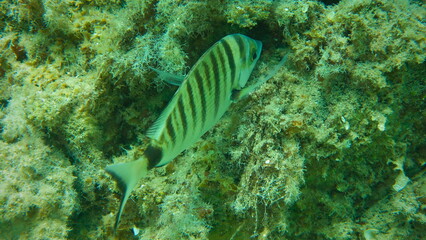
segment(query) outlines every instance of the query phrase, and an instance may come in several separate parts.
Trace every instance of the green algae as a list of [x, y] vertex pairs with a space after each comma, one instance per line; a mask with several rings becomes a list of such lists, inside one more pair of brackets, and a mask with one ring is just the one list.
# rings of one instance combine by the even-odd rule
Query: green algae
[[[149, 66], [183, 75], [209, 46], [226, 34], [239, 32], [263, 41], [265, 49], [254, 77], [262, 76], [277, 63], [284, 50], [291, 52], [288, 61], [278, 74], [249, 97], [233, 105], [224, 118], [195, 145], [169, 164], [151, 172], [135, 191], [125, 210], [117, 239], [298, 239], [421, 239], [426, 237], [425, 194], [425, 71], [426, 41], [424, 4], [417, 1], [266, 1], [168, 1], [103, 1], [5, 0], [0, 7], [0, 184], [0, 230], [7, 239], [110, 239], [119, 200], [118, 189], [102, 169], [113, 162], [129, 161], [141, 154], [149, 141], [143, 134], [165, 106], [176, 89], [157, 80]], [[130, 229], [141, 229], [136, 237]]]

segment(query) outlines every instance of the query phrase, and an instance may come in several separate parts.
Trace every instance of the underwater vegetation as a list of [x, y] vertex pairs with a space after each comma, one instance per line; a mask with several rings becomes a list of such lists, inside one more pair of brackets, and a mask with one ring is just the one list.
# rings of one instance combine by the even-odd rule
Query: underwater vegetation
[[381, 239], [426, 239], [426, 233], [426, 62], [426, 10], [424, 1], [392, 0], [293, 1], [287, 0], [197, 0], [113, 0], [3, 0], [0, 5], [0, 231], [2, 239], [111, 239], [120, 197], [116, 184], [104, 170], [107, 165], [130, 161], [142, 153], [150, 142], [145, 133], [168, 103], [177, 88], [166, 84], [149, 67], [183, 76], [210, 46], [227, 34], [240, 33], [262, 42], [264, 49], [250, 81], [265, 75], [277, 64], [285, 52], [289, 52], [287, 61], [274, 77], [245, 99], [233, 104], [219, 123], [192, 146], [167, 165], [152, 170], [137, 186], [127, 203], [115, 238], [120, 239]]

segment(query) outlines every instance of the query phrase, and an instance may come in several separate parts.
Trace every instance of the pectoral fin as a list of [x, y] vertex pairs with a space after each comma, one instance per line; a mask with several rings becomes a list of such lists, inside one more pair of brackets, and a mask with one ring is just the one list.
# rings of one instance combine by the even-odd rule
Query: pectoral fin
[[284, 64], [286, 61], [288, 54], [288, 52], [273, 69], [269, 71], [267, 75], [262, 77], [255, 83], [240, 90], [233, 90], [236, 92], [233, 92], [232, 96], [232, 100], [235, 101], [241, 100], [243, 98], [247, 96], [254, 91], [264, 83], [275, 75], [278, 71]]
[[160, 79], [172, 85], [179, 86], [181, 85], [185, 77], [185, 76], [178, 75], [169, 73], [164, 71], [162, 71], [152, 67], [149, 67], [149, 68], [157, 73]]

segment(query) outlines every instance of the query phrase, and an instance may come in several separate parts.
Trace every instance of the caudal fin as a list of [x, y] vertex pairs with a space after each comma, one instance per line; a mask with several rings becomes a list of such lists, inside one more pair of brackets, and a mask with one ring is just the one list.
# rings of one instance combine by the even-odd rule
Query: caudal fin
[[105, 170], [115, 179], [119, 188], [122, 192], [122, 196], [118, 213], [117, 212], [116, 221], [114, 227], [114, 232], [116, 231], [125, 205], [132, 191], [140, 179], [145, 176], [148, 170], [148, 162], [146, 158], [141, 158], [141, 159], [134, 161], [126, 163], [121, 163], [107, 166]]

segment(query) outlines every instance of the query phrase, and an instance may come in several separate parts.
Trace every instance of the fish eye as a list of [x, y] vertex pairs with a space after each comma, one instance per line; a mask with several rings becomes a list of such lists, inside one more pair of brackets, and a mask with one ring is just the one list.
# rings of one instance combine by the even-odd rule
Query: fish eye
[[252, 60], [256, 59], [257, 57], [257, 53], [255, 51], [252, 56]]

